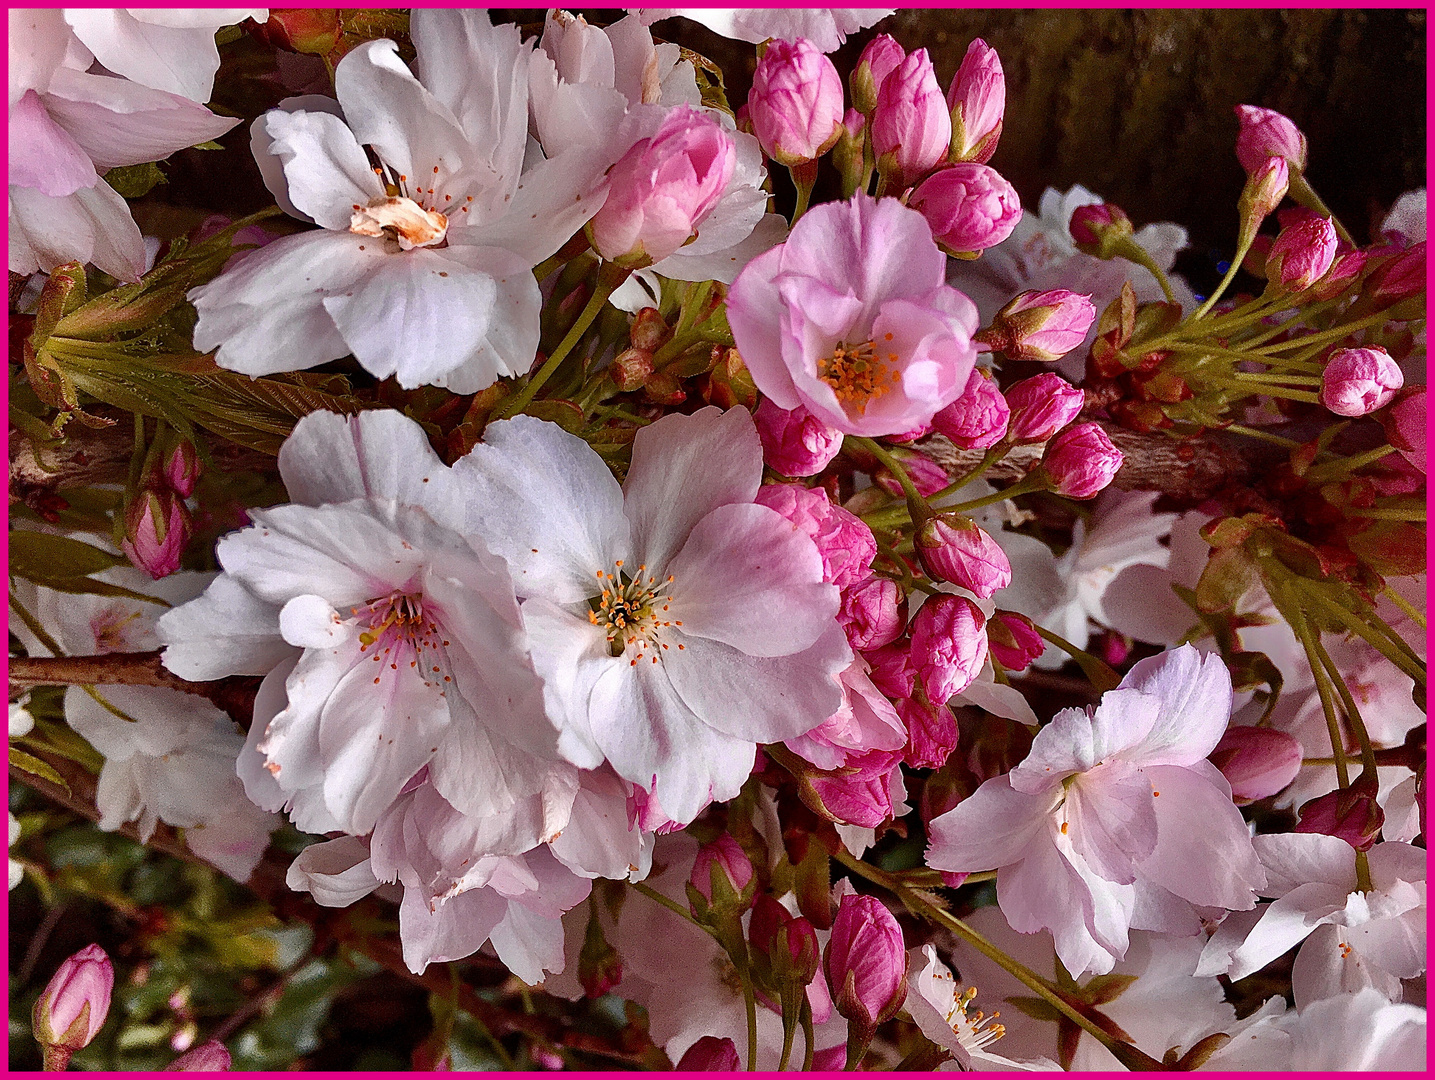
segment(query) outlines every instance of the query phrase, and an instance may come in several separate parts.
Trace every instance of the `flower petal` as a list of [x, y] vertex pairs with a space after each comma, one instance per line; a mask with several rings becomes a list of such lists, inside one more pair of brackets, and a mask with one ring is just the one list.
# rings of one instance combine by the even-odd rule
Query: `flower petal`
[[461, 959], [475, 953], [488, 939], [493, 929], [507, 913], [509, 902], [493, 890], [484, 888], [469, 891], [453, 897], [436, 907], [429, 907], [417, 889], [406, 889], [400, 908], [400, 935], [405, 963], [415, 973], [422, 974], [429, 964]]
[[1109, 881], [1119, 884], [1130, 884], [1136, 880], [1136, 863], [1152, 853], [1157, 843], [1157, 822], [1150, 782], [1140, 769], [1120, 761], [1111, 761], [1080, 777], [1069, 787], [1063, 808], [1070, 826], [1069, 838], [1075, 851], [1083, 857], [1093, 871]]
[[541, 597], [533, 597], [523, 602], [522, 613], [535, 668], [541, 677], [547, 713], [559, 727], [558, 751], [563, 757], [586, 769], [597, 768], [603, 762], [603, 754], [594, 741], [589, 722], [589, 705], [593, 686], [607, 669], [628, 661], [610, 656], [603, 632], [587, 622]]
[[343, 119], [327, 111], [288, 110], [272, 109], [255, 121], [255, 141], [267, 140], [267, 150], [281, 161], [289, 200], [298, 211], [327, 229], [347, 231], [356, 205], [365, 207], [386, 195], [364, 152]]
[[375, 890], [381, 884], [371, 869], [368, 844], [358, 837], [345, 836], [336, 839], [307, 846], [291, 863], [286, 875], [286, 885], [295, 892], [309, 892], [316, 903], [326, 907], [347, 907]]
[[296, 655], [294, 648], [282, 639], [279, 628], [280, 605], [260, 599], [231, 576], [219, 575], [201, 597], [166, 612], [157, 622], [157, 632], [166, 646], [162, 659], [166, 667], [179, 676], [193, 681], [207, 681], [231, 675], [265, 675], [282, 662]]
[[100, 180], [90, 187], [78, 189], [68, 196], [53, 199], [36, 189], [12, 185], [9, 189], [9, 269], [18, 273], [48, 272], [70, 261], [89, 262], [122, 281], [137, 282], [145, 269], [145, 243], [124, 199], [109, 185]]
[[1138, 764], [1188, 766], [1204, 759], [1215, 747], [1228, 726], [1232, 704], [1231, 679], [1220, 655], [1202, 653], [1193, 646], [1183, 646], [1137, 662], [1122, 680], [1121, 687], [1136, 689], [1155, 696], [1161, 703], [1159, 715], [1141, 745], [1122, 756]]
[[468, 528], [507, 561], [519, 597], [541, 596], [560, 605], [585, 600], [599, 593], [598, 571], [613, 572], [614, 561], [630, 557], [629, 524], [624, 515], [621, 489], [600, 457], [582, 440], [548, 421], [524, 416], [488, 424], [484, 441], [453, 466], [467, 492]]
[[1029, 847], [1042, 843], [1054, 800], [1048, 796], [1026, 794], [1013, 789], [1006, 774], [985, 781], [977, 790], [951, 810], [932, 819], [929, 826], [928, 865], [935, 869], [961, 873], [983, 872], [1012, 864], [1026, 858]]
[[92, 186], [98, 177], [90, 158], [63, 128], [50, 119], [37, 93], [29, 89], [11, 108], [9, 118], [9, 172], [11, 184], [37, 189], [47, 196], [57, 198], [69, 195], [81, 188]]
[[1011, 773], [1013, 789], [1031, 793], [1048, 790], [1072, 774], [1087, 772], [1118, 753], [1126, 761], [1128, 748], [1140, 743], [1155, 721], [1160, 705], [1157, 699], [1138, 691], [1117, 689], [1104, 694], [1093, 716], [1078, 708], [1063, 709], [1034, 737], [1031, 752]]
[[671, 414], [638, 431], [633, 444], [632, 463], [623, 486], [625, 515], [632, 524], [634, 558], [666, 576], [669, 561], [682, 549], [694, 527], [715, 508], [732, 503], [752, 503], [762, 478], [762, 447], [749, 411], [739, 408], [724, 412], [710, 406], [689, 415]]

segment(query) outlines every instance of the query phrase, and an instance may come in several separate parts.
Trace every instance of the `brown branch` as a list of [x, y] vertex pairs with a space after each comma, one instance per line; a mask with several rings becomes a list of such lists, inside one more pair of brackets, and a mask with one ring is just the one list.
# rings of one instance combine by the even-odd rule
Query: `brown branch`
[[136, 653], [118, 653], [73, 657], [9, 657], [9, 683], [12, 688], [24, 690], [37, 686], [73, 685], [118, 685], [158, 687], [191, 693], [208, 699], [231, 716], [246, 730], [252, 719], [254, 697], [261, 679], [254, 676], [234, 676], [209, 682], [193, 682], [179, 678], [164, 668], [159, 651]]

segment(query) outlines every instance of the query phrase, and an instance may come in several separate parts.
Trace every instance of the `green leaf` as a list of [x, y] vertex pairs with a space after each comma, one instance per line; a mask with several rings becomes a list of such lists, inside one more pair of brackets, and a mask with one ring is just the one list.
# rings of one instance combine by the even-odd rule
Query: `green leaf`
[[75, 539], [27, 530], [11, 532], [9, 539], [9, 575], [35, 581], [50, 581], [82, 577], [127, 564], [127, 560]]
[[38, 776], [61, 787], [68, 793], [70, 792], [68, 785], [62, 776], [49, 764], [19, 749], [13, 745], [9, 746], [9, 761], [10, 765], [32, 775]]
[[105, 173], [104, 180], [122, 196], [127, 199], [134, 199], [142, 197], [158, 184], [167, 183], [167, 179], [154, 161], [141, 164], [112, 168]]

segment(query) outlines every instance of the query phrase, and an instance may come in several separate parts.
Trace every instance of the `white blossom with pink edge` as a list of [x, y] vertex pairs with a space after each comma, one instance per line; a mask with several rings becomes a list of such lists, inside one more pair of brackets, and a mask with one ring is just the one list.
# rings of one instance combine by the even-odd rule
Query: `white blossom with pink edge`
[[[208, 701], [175, 689], [101, 684], [90, 689], [70, 687], [65, 694], [65, 720], [105, 757], [95, 793], [101, 828], [112, 831], [135, 821], [142, 839], [147, 841], [160, 821], [184, 830], [185, 846], [238, 881], [249, 878], [280, 819], [250, 802], [234, 770], [245, 740], [232, 719]], [[155, 626], [168, 604], [181, 604], [200, 594], [213, 575], [179, 571], [156, 582], [140, 571], [124, 565], [96, 575], [101, 584], [131, 591], [131, 597], [65, 593], [17, 580], [11, 585], [15, 596], [66, 656], [84, 656], [147, 651], [160, 647]], [[50, 651], [12, 611], [10, 629], [32, 657], [50, 656]]]
[[587, 769], [608, 761], [619, 775], [657, 796], [667, 817], [686, 824], [710, 801], [734, 798], [753, 767], [756, 745], [801, 735], [834, 714], [843, 700], [837, 677], [853, 656], [836, 617], [839, 590], [824, 581], [821, 555], [809, 537], [777, 512], [753, 503], [761, 478], [761, 448], [750, 413], [707, 408], [690, 415], [670, 415], [637, 432], [627, 479], [621, 487], [589, 444], [551, 423], [526, 416], [488, 425], [484, 441], [454, 467], [468, 501], [467, 529], [508, 561], [536, 669], [543, 678], [548, 714], [560, 729], [559, 751]]
[[1280, 1012], [1267, 1009], [1279, 999], [1271, 999], [1261, 1011], [1241, 1023], [1239, 1034], [1219, 1049], [1201, 1066], [1202, 1070], [1220, 1071], [1383, 1072], [1426, 1071], [1427, 1010], [1404, 1003], [1391, 1003], [1376, 990], [1368, 989], [1324, 999], [1295, 1010]]
[[529, 848], [564, 827], [574, 787], [573, 768], [556, 759], [556, 731], [544, 716], [541, 684], [529, 660], [516, 600], [503, 563], [464, 531], [462, 496], [452, 472], [439, 461], [418, 424], [392, 411], [372, 411], [350, 418], [322, 412], [304, 416], [280, 451], [278, 467], [293, 503], [250, 513], [254, 525], [220, 539], [217, 558], [225, 570], [201, 597], [166, 614], [159, 623], [166, 667], [185, 678], [204, 681], [232, 674], [264, 675], [240, 772], [254, 801], [269, 809], [290, 808], [296, 825], [305, 831], [367, 834], [424, 765], [435, 788], [464, 813], [497, 818], [517, 813], [536, 795], [546, 811], [524, 839]]
[[76, 36], [58, 9], [11, 9], [9, 16], [9, 269], [27, 275], [73, 261], [91, 263], [120, 280], [137, 281], [144, 268], [144, 241], [124, 199], [101, 176], [108, 169], [163, 159], [178, 150], [218, 137], [238, 121], [216, 115], [194, 100], [110, 75], [89, 73], [95, 57]]
[[1037, 734], [1029, 756], [1011, 772], [985, 782], [973, 795], [931, 822], [928, 866], [960, 873], [997, 869], [998, 904], [1015, 929], [1029, 933], [1049, 928], [1068, 971], [1106, 973], [1125, 954], [1131, 927], [1189, 935], [1199, 932], [1205, 912], [1250, 909], [1266, 879], [1226, 780], [1206, 759], [1226, 728], [1231, 708], [1230, 678], [1220, 660], [1186, 646], [1137, 663], [1116, 690], [1108, 692], [1093, 712], [1065, 709]]
[[411, 18], [419, 78], [410, 72], [390, 40], [366, 42], [347, 54], [334, 71], [337, 100], [294, 98], [253, 122], [252, 147], [269, 189], [284, 210], [323, 227], [277, 240], [189, 295], [199, 314], [194, 340], [197, 350], [217, 349], [218, 364], [253, 376], [306, 368], [351, 354], [379, 379], [393, 375], [404, 388], [435, 384], [463, 394], [481, 390], [499, 377], [528, 371], [538, 345], [541, 296], [530, 269], [552, 255], [603, 203], [605, 160], [583, 143], [528, 159], [528, 70], [531, 51], [513, 26], [492, 27], [484, 12], [420, 9]]
[[1206, 945], [1197, 974], [1227, 974], [1233, 981], [1247, 977], [1302, 942], [1291, 976], [1296, 1007], [1371, 986], [1392, 1002], [1402, 1000], [1401, 980], [1419, 977], [1426, 969], [1426, 853], [1406, 843], [1377, 843], [1367, 854], [1372, 891], [1362, 893], [1357, 882], [1355, 850], [1341, 838], [1313, 833], [1285, 833], [1256, 836], [1253, 841], [1269, 879], [1262, 893], [1276, 898], [1274, 902], [1228, 917]]
[[754, 9], [690, 8], [686, 9], [631, 9], [646, 25], [677, 16], [697, 22], [720, 36], [756, 44], [772, 38], [790, 41], [800, 37], [807, 38], [826, 54], [835, 51], [845, 42], [847, 35], [869, 27], [892, 14], [895, 9], [866, 8], [852, 9], [789, 8], [781, 9]]

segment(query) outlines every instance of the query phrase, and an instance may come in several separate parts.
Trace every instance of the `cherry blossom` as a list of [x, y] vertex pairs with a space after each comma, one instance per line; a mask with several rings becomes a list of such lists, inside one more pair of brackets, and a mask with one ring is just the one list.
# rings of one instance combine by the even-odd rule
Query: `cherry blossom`
[[252, 146], [266, 183], [282, 209], [323, 228], [276, 240], [190, 295], [200, 316], [194, 339], [197, 350], [217, 349], [218, 364], [253, 376], [310, 367], [351, 353], [378, 378], [393, 376], [406, 388], [430, 384], [469, 394], [531, 366], [538, 342], [541, 295], [530, 269], [555, 252], [602, 205], [604, 160], [583, 143], [528, 162], [528, 69], [531, 52], [513, 26], [492, 27], [483, 12], [420, 9], [412, 20], [419, 78], [410, 73], [390, 40], [367, 41], [347, 54], [334, 71], [336, 102], [323, 98], [291, 98], [253, 122]]
[[1022, 932], [1051, 929], [1062, 961], [1072, 973], [1107, 973], [1126, 952], [1130, 927], [1193, 935], [1200, 929], [1199, 909], [1250, 910], [1265, 877], [1225, 779], [1205, 758], [1225, 730], [1231, 710], [1230, 679], [1220, 661], [1185, 647], [1137, 663], [1117, 690], [1109, 692], [1093, 712], [1065, 709], [1037, 734], [1028, 757], [1011, 772], [986, 781], [975, 794], [931, 822], [928, 865], [941, 870], [968, 872], [997, 868], [998, 902], [1013, 927]]
[[634, 9], [645, 24], [679, 16], [695, 21], [722, 36], [737, 40], [758, 43], [773, 38], [791, 41], [800, 37], [810, 39], [822, 52], [830, 53], [841, 47], [848, 35], [869, 27], [892, 13], [894, 9], [867, 8], [855, 9], [821, 9], [817, 8], [753, 9], [688, 8], [684, 9]]
[[836, 677], [852, 660], [839, 622], [837, 588], [823, 581], [822, 557], [808, 535], [775, 511], [753, 503], [761, 476], [761, 447], [749, 413], [707, 408], [690, 416], [670, 415], [638, 432], [626, 481], [621, 487], [596, 452], [554, 424], [526, 417], [490, 424], [480, 445], [454, 467], [468, 498], [468, 528], [508, 562], [549, 715], [560, 729], [558, 748], [570, 761], [591, 769], [606, 759], [620, 775], [656, 796], [670, 819], [687, 823], [711, 800], [734, 797], [752, 767], [756, 744], [799, 736], [837, 712], [843, 698]]

